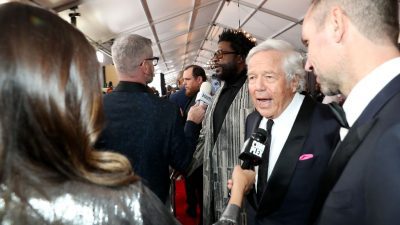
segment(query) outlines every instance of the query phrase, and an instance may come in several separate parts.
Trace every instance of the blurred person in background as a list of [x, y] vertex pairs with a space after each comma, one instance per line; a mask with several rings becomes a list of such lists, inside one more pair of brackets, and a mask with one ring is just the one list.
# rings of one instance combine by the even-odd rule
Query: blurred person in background
[[177, 85], [179, 89], [174, 93], [173, 93], [169, 96], [169, 100], [174, 103], [178, 105], [178, 106], [181, 110], [183, 116], [183, 111], [189, 98], [186, 96], [186, 92], [185, 87], [183, 81], [183, 71], [180, 71], [178, 75], [176, 81]]
[[[197, 216], [197, 205], [200, 209], [200, 213], [202, 213], [203, 191], [203, 169], [201, 165], [190, 176], [186, 176], [185, 180], [187, 205], [186, 213], [190, 216], [194, 218]], [[201, 67], [197, 65], [189, 65], [184, 69], [183, 76], [183, 82], [185, 89], [185, 94], [189, 99], [186, 104], [184, 110], [184, 118], [186, 118], [191, 107], [196, 104], [196, 98], [202, 84], [207, 81], [205, 70]], [[198, 133], [201, 128], [201, 123], [198, 127]], [[202, 224], [202, 218], [200, 215], [200, 224]]]

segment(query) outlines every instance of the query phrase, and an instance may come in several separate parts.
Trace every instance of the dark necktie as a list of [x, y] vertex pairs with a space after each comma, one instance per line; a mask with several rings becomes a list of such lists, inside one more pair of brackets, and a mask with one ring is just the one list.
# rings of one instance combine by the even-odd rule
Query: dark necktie
[[[344, 110], [343, 109], [340, 105], [335, 102], [331, 102], [333, 103], [329, 103], [328, 105], [339, 123], [341, 127], [348, 129], [349, 129], [349, 127]], [[333, 156], [335, 155], [339, 145], [341, 144], [341, 140], [340, 137], [335, 147], [332, 155], [330, 160], [332, 160]]]
[[267, 123], [267, 136], [265, 144], [265, 148], [264, 152], [262, 156], [262, 164], [259, 166], [258, 171], [257, 193], [257, 197], [258, 201], [260, 201], [262, 196], [263, 191], [267, 184], [268, 174], [269, 157], [271, 140], [271, 130], [274, 123], [273, 120], [268, 120]]
[[[315, 224], [315, 222], [320, 214], [321, 210], [326, 199], [332, 186], [330, 186], [326, 180], [330, 180], [327, 176], [326, 171], [325, 174], [322, 179], [321, 186], [313, 207], [310, 218], [311, 224]], [[342, 107], [335, 102], [333, 102], [328, 104], [328, 105], [335, 116], [341, 127], [348, 129], [349, 129], [349, 126], [346, 117], [345, 113]], [[329, 164], [331, 164], [332, 160], [337, 152], [338, 148], [341, 143], [340, 137], [334, 149], [330, 159]]]
[[341, 106], [334, 102], [329, 104], [328, 105], [332, 111], [339, 123], [340, 123], [341, 127], [349, 129], [349, 127], [344, 110], [343, 109]]

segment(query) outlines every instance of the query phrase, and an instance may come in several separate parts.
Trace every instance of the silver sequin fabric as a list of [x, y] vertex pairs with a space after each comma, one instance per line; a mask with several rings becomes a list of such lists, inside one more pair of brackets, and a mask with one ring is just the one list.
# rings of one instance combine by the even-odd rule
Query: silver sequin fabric
[[52, 224], [63, 225], [103, 225], [107, 224], [114, 225], [138, 225], [179, 224], [173, 216], [156, 196], [146, 187], [139, 181], [134, 184], [128, 186], [116, 188], [112, 188], [79, 182], [65, 182], [56, 185], [45, 182], [38, 188], [34, 188], [28, 185], [25, 186], [21, 185], [18, 191], [12, 191], [4, 184], [0, 185], [0, 217], [2, 225]]

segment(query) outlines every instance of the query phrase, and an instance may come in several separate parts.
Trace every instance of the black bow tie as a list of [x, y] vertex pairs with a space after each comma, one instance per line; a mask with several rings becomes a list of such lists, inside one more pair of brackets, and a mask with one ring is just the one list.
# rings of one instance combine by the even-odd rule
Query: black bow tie
[[349, 129], [350, 128], [347, 121], [345, 113], [342, 107], [335, 102], [331, 102], [333, 103], [329, 103], [328, 105], [332, 111], [338, 121], [342, 127]]

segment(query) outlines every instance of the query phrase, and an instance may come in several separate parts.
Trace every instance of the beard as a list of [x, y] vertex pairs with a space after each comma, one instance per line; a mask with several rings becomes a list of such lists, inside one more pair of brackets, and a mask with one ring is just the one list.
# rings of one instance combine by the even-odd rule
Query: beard
[[185, 91], [185, 95], [188, 97], [193, 97], [196, 93], [197, 95], [198, 90], [197, 92], [190, 90], [186, 88]]
[[[343, 94], [342, 93], [343, 82], [345, 82], [344, 77], [348, 77], [345, 71], [348, 71], [345, 65], [348, 63], [342, 57], [338, 56], [335, 61], [331, 61], [329, 65], [317, 64], [317, 66], [314, 71], [315, 75], [317, 75], [317, 81], [320, 85], [320, 90], [324, 95], [331, 96], [339, 94]], [[322, 70], [318, 68], [325, 68]]]
[[221, 80], [226, 81], [235, 77], [238, 69], [237, 68], [237, 64], [233, 62], [230, 62], [226, 64], [221, 64], [217, 67], [216, 72], [217, 77]]
[[341, 94], [338, 83], [330, 79], [326, 79], [326, 78], [319, 77], [319, 79], [320, 89], [323, 94], [329, 96], [338, 95], [336, 94]]

